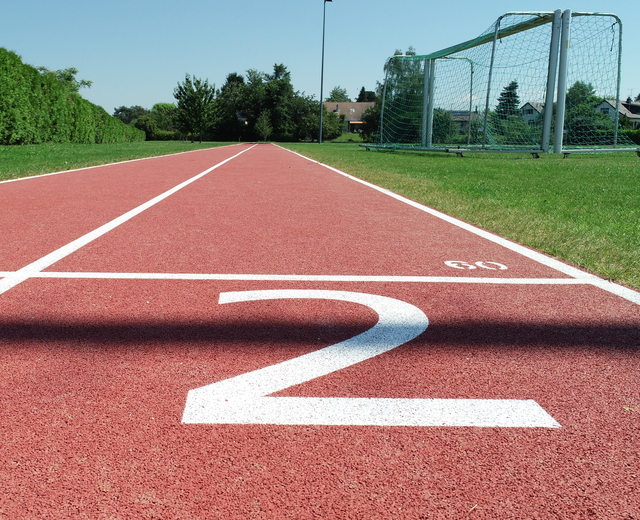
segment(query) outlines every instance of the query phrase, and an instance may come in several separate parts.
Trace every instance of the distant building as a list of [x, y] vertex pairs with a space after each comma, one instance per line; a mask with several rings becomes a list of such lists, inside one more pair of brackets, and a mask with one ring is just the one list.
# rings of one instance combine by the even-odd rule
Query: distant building
[[339, 115], [344, 115], [345, 119], [346, 129], [350, 132], [357, 132], [359, 127], [363, 124], [362, 116], [366, 109], [374, 106], [374, 102], [323, 102], [328, 112], [333, 112]]
[[533, 124], [537, 123], [541, 116], [543, 112], [544, 108], [544, 103], [534, 102], [526, 102], [520, 109], [522, 119], [528, 124]]
[[[632, 102], [630, 103], [620, 103], [619, 115], [624, 116], [628, 118], [632, 128], [640, 128], [640, 102]], [[614, 121], [616, 112], [616, 100], [603, 100], [596, 108], [597, 111], [607, 115]]]
[[456, 134], [466, 135], [469, 130], [469, 126], [470, 122], [477, 121], [481, 116], [476, 112], [472, 112], [461, 110], [450, 110], [452, 111], [447, 111], [449, 114], [456, 127]]

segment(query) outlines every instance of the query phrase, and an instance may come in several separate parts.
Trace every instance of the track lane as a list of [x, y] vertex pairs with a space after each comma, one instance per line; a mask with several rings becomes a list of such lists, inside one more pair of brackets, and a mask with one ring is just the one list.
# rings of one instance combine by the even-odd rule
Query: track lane
[[117, 217], [247, 147], [247, 144], [203, 150], [170, 156], [150, 158], [103, 166], [5, 182], [0, 182], [0, 206], [2, 210], [3, 224], [0, 228], [0, 271], [12, 271], [17, 270]]
[[[635, 410], [638, 404], [637, 307], [590, 287], [508, 287], [425, 286], [419, 291], [402, 284], [356, 284], [349, 289], [401, 298], [425, 310], [430, 319], [430, 333], [384, 355], [276, 394], [290, 396], [492, 398], [534, 398], [562, 424], [562, 429], [445, 428], [180, 425], [187, 390], [301, 355], [368, 329], [377, 317], [361, 305], [291, 301], [217, 305], [220, 292], [274, 287], [271, 282], [234, 282], [30, 279], [2, 296], [3, 309], [2, 352], [4, 404], [0, 417], [0, 434], [5, 447], [2, 471], [6, 492], [0, 506], [8, 517], [36, 518], [111, 515], [129, 518], [145, 515], [202, 518], [245, 518], [261, 511], [267, 517], [387, 518], [390, 513], [408, 518], [444, 518], [463, 513], [478, 503], [478, 518], [547, 516], [592, 510], [599, 515], [631, 513], [638, 504], [631, 490], [636, 486], [635, 453], [640, 437]], [[342, 284], [297, 282], [287, 287], [333, 289]], [[566, 300], [584, 304], [567, 307]]]
[[[638, 444], [640, 307], [591, 285], [549, 285], [548, 279], [567, 279], [527, 258], [505, 272], [482, 273], [492, 284], [468, 283], [479, 271], [434, 270], [419, 258], [439, 258], [431, 249], [455, 248], [459, 230], [424, 245], [437, 221], [412, 213], [420, 233], [397, 225], [372, 231], [368, 236], [419, 249], [420, 255], [402, 251], [385, 261], [392, 274], [412, 272], [462, 276], [467, 283], [346, 280], [190, 279], [108, 279], [109, 272], [152, 273], [216, 273], [221, 265], [251, 268], [269, 274], [260, 262], [289, 273], [302, 267], [299, 243], [261, 234], [267, 221], [292, 233], [302, 228], [335, 255], [328, 260], [312, 258], [308, 272], [334, 274], [333, 270], [370, 274], [360, 263], [380, 274], [390, 274], [366, 255], [365, 233], [356, 234], [352, 247], [361, 254], [340, 253], [352, 243], [317, 217], [313, 226], [299, 207], [328, 189], [332, 195], [308, 209], [360, 218], [362, 223], [396, 219], [392, 206], [376, 195], [361, 218], [353, 201], [370, 197], [314, 167], [300, 180], [287, 173], [288, 160], [261, 147], [235, 160], [237, 168], [221, 168], [48, 268], [52, 278], [32, 277], [0, 296], [0, 385], [4, 398], [0, 414], [1, 465], [0, 517], [15, 518], [373, 518], [634, 518], [640, 507], [636, 466]], [[375, 311], [346, 302], [290, 300], [218, 304], [220, 292], [281, 289], [350, 290], [400, 299], [421, 309], [430, 318], [428, 331], [406, 344], [363, 362], [276, 393], [289, 397], [470, 398], [535, 399], [563, 428], [440, 428], [250, 425], [186, 425], [179, 423], [188, 390], [297, 357], [363, 332], [377, 322]], [[240, 209], [229, 215], [217, 213], [203, 181], [214, 179]], [[223, 247], [216, 264], [206, 259], [209, 246], [194, 226], [220, 237]], [[502, 276], [544, 276], [545, 284], [499, 284]], [[107, 278], [69, 278], [53, 273], [65, 270], [106, 272]], [[495, 243], [485, 246], [476, 236], [468, 245], [469, 253], [500, 251]], [[289, 207], [278, 215], [295, 214], [296, 218], [268, 220], [279, 196]], [[233, 242], [246, 233], [257, 242], [235, 247], [256, 258], [236, 254]], [[296, 180], [310, 183], [315, 193], [302, 196]], [[250, 204], [262, 218], [249, 218], [241, 212]], [[251, 179], [268, 183], [270, 189], [247, 185]], [[392, 249], [386, 244], [371, 246], [376, 252]], [[233, 224], [255, 226], [248, 233]]]
[[[54, 271], [83, 271], [195, 273], [335, 275], [461, 276], [567, 278], [565, 274], [549, 268], [494, 243], [479, 241], [475, 235], [410, 206], [400, 204], [386, 195], [354, 182], [311, 161], [270, 145], [260, 145], [253, 150], [148, 211], [144, 214], [51, 267]], [[464, 261], [474, 269], [461, 269], [445, 265], [446, 261]], [[487, 268], [476, 267], [475, 262], [496, 262], [509, 268], [502, 270], [489, 263]]]

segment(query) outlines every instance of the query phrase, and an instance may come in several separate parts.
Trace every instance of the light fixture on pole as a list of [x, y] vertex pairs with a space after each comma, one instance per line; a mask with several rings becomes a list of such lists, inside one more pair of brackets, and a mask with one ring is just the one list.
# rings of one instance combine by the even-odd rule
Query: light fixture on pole
[[326, 2], [332, 2], [332, 0], [323, 0], [323, 24], [322, 47], [321, 77], [320, 100], [319, 129], [318, 143], [321, 144], [322, 142], [323, 118], [323, 86], [324, 64], [324, 55], [325, 33], [326, 7]]

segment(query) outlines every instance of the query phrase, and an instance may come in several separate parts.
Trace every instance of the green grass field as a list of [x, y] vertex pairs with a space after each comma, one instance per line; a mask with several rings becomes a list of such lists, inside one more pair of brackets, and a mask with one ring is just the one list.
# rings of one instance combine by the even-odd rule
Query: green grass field
[[474, 154], [461, 158], [449, 154], [369, 151], [355, 145], [329, 144], [320, 146], [311, 144], [290, 144], [287, 148], [386, 188], [429, 206], [590, 271], [610, 280], [640, 289], [640, 160], [635, 153], [571, 155], [567, 160], [553, 154], [533, 160], [530, 155], [508, 154]]
[[[286, 144], [287, 148], [376, 184], [471, 223], [620, 283], [640, 290], [640, 159], [634, 153], [573, 155], [566, 159], [551, 154], [534, 160], [530, 155], [508, 154], [475, 154], [460, 158], [454, 155], [400, 152], [374, 152], [349, 143], [314, 144]], [[166, 154], [222, 145], [227, 143], [145, 142], [108, 145], [45, 145], [0, 147], [0, 180], [143, 157]]]

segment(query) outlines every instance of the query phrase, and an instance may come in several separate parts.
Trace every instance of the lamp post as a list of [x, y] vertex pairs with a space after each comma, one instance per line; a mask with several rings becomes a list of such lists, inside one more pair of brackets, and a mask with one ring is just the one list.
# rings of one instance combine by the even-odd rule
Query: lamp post
[[320, 100], [319, 129], [319, 133], [318, 142], [320, 145], [322, 142], [323, 120], [323, 86], [324, 64], [324, 55], [325, 33], [326, 7], [326, 2], [332, 2], [332, 0], [323, 0], [323, 24], [322, 47], [321, 77]]

